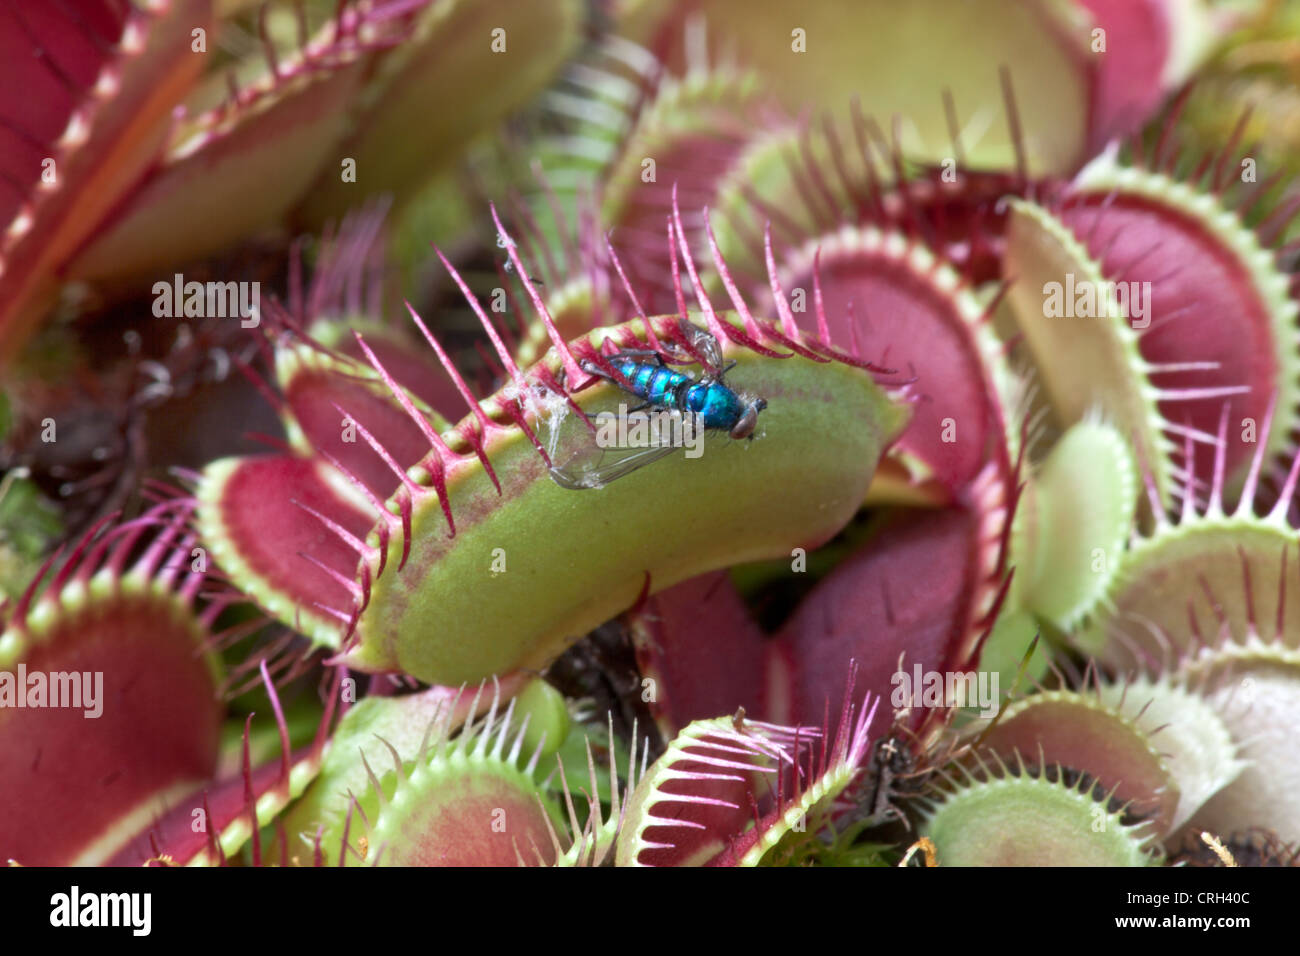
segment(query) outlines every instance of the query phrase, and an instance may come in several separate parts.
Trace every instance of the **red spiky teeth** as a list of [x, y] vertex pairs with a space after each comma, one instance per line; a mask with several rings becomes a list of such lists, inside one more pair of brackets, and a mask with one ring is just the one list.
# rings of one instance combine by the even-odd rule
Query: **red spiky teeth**
[[[83, 539], [38, 602], [32, 598], [50, 569], [48, 564], [15, 608], [0, 641], [0, 680], [26, 695], [27, 707], [6, 699], [0, 717], [0, 857], [32, 865], [101, 864], [175, 796], [207, 778], [216, 769], [222, 708], [217, 698], [218, 674], [207, 625], [221, 603], [199, 615], [191, 605], [204, 576], [191, 570], [192, 539], [181, 533], [179, 520], [168, 519], [169, 526], [128, 568], [127, 561], [149, 525], [159, 523], [157, 512], [94, 540], [95, 528]], [[83, 694], [94, 693], [99, 716], [87, 717], [87, 706], [51, 706], [56, 683], [67, 687], [68, 674], [79, 676]], [[43, 707], [33, 703], [33, 675], [41, 675], [47, 690]], [[28, 686], [16, 686], [24, 673]]]
[[[303, 350], [281, 355], [279, 375], [287, 408], [292, 416], [292, 424], [301, 430], [308, 451], [314, 451], [359, 478], [372, 494], [385, 499], [399, 483], [399, 476], [367, 439], [370, 435], [391, 459], [403, 470], [417, 464], [429, 449], [423, 431], [405, 414], [383, 382], [370, 376], [357, 380], [364, 367], [351, 370], [345, 365], [315, 361]], [[368, 342], [360, 341], [357, 348], [369, 347]]]
[[[423, 347], [409, 338], [391, 330], [377, 331], [365, 330], [364, 340], [379, 361], [392, 375], [395, 380], [436, 413], [449, 418], [462, 414], [463, 401], [453, 382], [441, 365], [429, 359]], [[354, 336], [345, 334], [337, 345], [337, 350], [348, 358], [361, 362], [366, 361], [365, 354]]]

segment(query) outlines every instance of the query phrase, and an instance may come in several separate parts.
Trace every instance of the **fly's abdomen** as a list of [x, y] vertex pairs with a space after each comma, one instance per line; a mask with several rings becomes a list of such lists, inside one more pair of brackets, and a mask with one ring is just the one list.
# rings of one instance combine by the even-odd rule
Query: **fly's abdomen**
[[670, 408], [678, 407], [678, 397], [684, 384], [690, 381], [690, 377], [683, 373], [666, 367], [627, 360], [618, 362], [618, 369], [630, 383], [635, 394], [655, 405]]

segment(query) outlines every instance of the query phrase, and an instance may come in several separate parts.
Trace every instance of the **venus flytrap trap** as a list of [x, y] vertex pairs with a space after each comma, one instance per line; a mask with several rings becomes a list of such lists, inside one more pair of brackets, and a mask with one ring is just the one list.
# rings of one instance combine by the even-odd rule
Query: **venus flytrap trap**
[[832, 832], [835, 819], [848, 808], [836, 802], [859, 773], [870, 745], [869, 729], [878, 703], [851, 704], [853, 665], [833, 740], [829, 726], [821, 728], [776, 725], [748, 720], [742, 708], [735, 716], [693, 722], [671, 741], [665, 754], [646, 771], [628, 800], [617, 850], [618, 865], [655, 866], [709, 865], [719, 866], [796, 865], [826, 851], [816, 838]]
[[[140, 517], [99, 534], [104, 523], [90, 529], [47, 583], [53, 558], [12, 610], [0, 647], [17, 656], [17, 668], [57, 669], [65, 659], [100, 669], [106, 691], [104, 712], [93, 723], [73, 729], [64, 724], [70, 712], [0, 709], [0, 760], [12, 784], [0, 846], [7, 859], [54, 865], [215, 865], [227, 862], [251, 842], [251, 862], [262, 862], [260, 830], [300, 794], [317, 771], [334, 710], [331, 696], [310, 744], [291, 752], [289, 729], [265, 660], [258, 667], [273, 715], [279, 753], [263, 762], [252, 759], [252, 713], [245, 721], [233, 764], [221, 750], [224, 685], [218, 648], [241, 635], [244, 628], [215, 629], [216, 618], [240, 596], [232, 591], [201, 592], [209, 578], [194, 554], [194, 536], [186, 527], [190, 506], [183, 500], [165, 502]], [[73, 768], [73, 775], [32, 772], [44, 759], [57, 768]]]
[[[608, 521], [608, 514], [631, 513], [648, 486], [643, 473], [609, 486], [587, 504], [576, 503], [549, 479], [550, 457], [538, 435], [557, 406], [588, 414], [609, 397], [609, 386], [574, 392], [558, 384], [561, 370], [570, 383], [589, 381], [578, 360], [607, 365], [597, 348], [604, 339], [642, 350], [656, 341], [674, 341], [690, 352], [677, 317], [636, 320], [566, 344], [552, 333], [559, 346], [527, 374], [518, 369], [478, 308], [512, 382], [442, 438], [426, 425], [434, 452], [402, 484], [378, 519], [387, 539], [373, 537], [362, 550], [361, 581], [352, 610], [334, 609], [345, 624], [355, 616], [357, 642], [347, 653], [350, 664], [369, 670], [395, 668], [445, 684], [548, 662], [577, 636], [633, 603], [648, 574], [654, 590], [737, 560], [767, 556], [828, 538], [851, 513], [878, 457], [905, 415], [859, 366], [868, 364], [784, 324], [759, 323], [737, 298], [738, 316], [718, 315], [704, 296], [700, 301], [710, 333], [739, 364], [735, 379], [782, 408], [766, 414], [764, 440], [656, 469], [655, 490], [680, 503], [694, 517], [652, 529]], [[808, 496], [768, 507], [762, 526], [741, 520], [751, 498], [768, 499], [767, 489], [788, 483], [802, 486]], [[508, 546], [514, 571], [488, 576], [496, 548]], [[546, 572], [557, 552], [570, 557], [564, 577]], [[496, 592], [485, 608], [478, 598], [484, 586]], [[694, 263], [686, 263], [699, 295]], [[388, 557], [403, 554], [395, 569]]]
[[1059, 438], [1026, 485], [1013, 524], [1011, 552], [1016, 556], [1016, 576], [1009, 599], [1013, 607], [1025, 607], [1060, 631], [1067, 634], [1095, 607], [1116, 573], [1135, 520], [1140, 478], [1130, 449], [1122, 434], [1097, 416], [1074, 424]]
[[257, 52], [266, 70], [224, 103], [173, 123], [151, 173], [131, 190], [122, 210], [73, 257], [72, 274], [82, 279], [97, 280], [156, 271], [166, 275], [169, 266], [210, 254], [237, 238], [274, 225], [290, 212], [301, 188], [303, 170], [315, 171], [328, 161], [328, 147], [342, 137], [348, 122], [344, 107], [361, 89], [373, 53], [396, 40], [400, 27], [389, 23], [380, 35], [350, 11], [351, 31], [341, 35], [331, 25], [299, 51]]
[[1181, 665], [1177, 674], [1201, 693], [1220, 716], [1240, 748], [1241, 757], [1247, 764], [1237, 779], [1213, 796], [1193, 818], [1193, 824], [1217, 832], [1233, 833], [1241, 829], [1239, 821], [1249, 819], [1272, 834], [1279, 843], [1293, 845], [1300, 839], [1300, 807], [1295, 796], [1294, 724], [1300, 678], [1300, 655], [1275, 634], [1266, 637], [1255, 631], [1243, 639], [1229, 636], [1208, 645]]
[[1177, 785], [1178, 799], [1168, 823], [1168, 833], [1175, 834], [1217, 794], [1230, 787], [1249, 764], [1244, 757], [1246, 738], [1232, 730], [1225, 718], [1185, 675], [1177, 673], [1153, 678], [1143, 676], [1097, 684], [1098, 699], [1119, 714], [1133, 721], [1157, 746]]
[[[504, 2], [343, 3], [310, 27], [301, 7], [295, 30], [270, 31], [264, 9], [251, 26], [217, 22], [218, 11], [209, 0], [152, 3], [126, 10], [92, 0], [63, 7], [52, 20], [17, 10], [0, 24], [28, 64], [19, 82], [37, 113], [16, 102], [4, 109], [9, 126], [26, 147], [12, 170], [16, 182], [40, 177], [43, 185], [17, 207], [2, 210], [14, 223], [4, 237], [0, 309], [5, 361], [11, 359], [68, 276], [121, 288], [121, 280], [218, 252], [256, 233], [282, 229], [290, 219], [317, 225], [367, 197], [395, 192], [405, 197], [479, 132], [500, 122], [542, 86], [578, 42], [585, 11], [575, 0], [547, 0], [524, 7]], [[411, 124], [425, 96], [444, 95], [449, 84], [460, 90], [460, 108]], [[232, 64], [217, 53], [218, 34], [228, 29], [249, 56]]]
[[546, 737], [568, 728], [552, 724], [544, 732], [528, 731], [532, 716], [545, 717], [549, 693], [515, 696], [501, 713], [501, 687], [495, 683], [489, 699], [482, 684], [473, 694], [437, 687], [438, 695], [373, 703], [364, 714], [344, 721], [322, 779], [290, 815], [305, 846], [290, 851], [289, 860], [320, 865], [450, 866], [467, 865], [598, 865], [610, 851], [621, 815], [618, 779], [611, 740], [609, 770], [613, 817], [605, 818], [597, 795], [596, 767], [588, 744], [589, 791], [585, 819], [580, 821], [566, 781], [556, 797], [540, 781], [539, 767], [561, 743]]
[[[1211, 639], [1222, 631], [1240, 635], [1276, 620], [1279, 640], [1293, 646], [1298, 642], [1289, 616], [1300, 601], [1300, 579], [1289, 567], [1300, 562], [1295, 556], [1296, 533], [1287, 514], [1300, 476], [1300, 455], [1294, 459], [1272, 508], [1260, 517], [1257, 500], [1273, 409], [1267, 409], [1263, 431], [1237, 501], [1230, 511], [1225, 504], [1227, 409], [1221, 417], [1210, 470], [1211, 480], [1202, 504], [1190, 483], [1181, 488], [1182, 507], [1175, 513], [1161, 510], [1154, 478], [1147, 471], [1145, 481], [1153, 523], [1147, 534], [1136, 533], [1117, 563], [1110, 581], [1082, 620], [1075, 636], [1079, 646], [1113, 665], [1155, 667], [1169, 666], [1198, 641]], [[1185, 438], [1185, 459], [1193, 468], [1197, 461], [1191, 436]]]
[[[819, 125], [797, 125], [756, 136], [719, 187], [718, 248], [736, 262], [739, 282], [765, 304], [788, 296], [794, 302], [793, 320], [807, 327], [824, 311], [832, 331], [916, 378], [912, 388], [919, 400], [909, 429], [892, 450], [873, 491], [872, 502], [944, 503], [975, 477], [982, 459], [992, 456], [1008, 474], [1017, 458], [1023, 411], [1023, 385], [1011, 370], [992, 322], [1009, 284], [995, 281], [1002, 226], [996, 200], [1025, 189], [1025, 175], [982, 174], [958, 165], [910, 170], [903, 159], [897, 126], [889, 145], [880, 128], [855, 102], [846, 125], [827, 115]], [[954, 151], [962, 156], [958, 130], [952, 130]], [[1015, 127], [1014, 101], [1007, 108]]]
[[[1296, 128], [1292, 120], [1300, 96], [1290, 70], [1291, 44], [1300, 24], [1295, 8], [1287, 4], [1264, 5], [1235, 23], [1233, 31], [1199, 73], [1180, 109], [1167, 111], [1168, 119], [1185, 139], [1208, 151], [1233, 138], [1249, 146], [1236, 163], [1235, 175], [1243, 182], [1258, 182], [1270, 207], [1288, 201], [1290, 182], [1300, 170], [1295, 161]], [[1294, 225], [1284, 235], [1292, 241], [1297, 235]]]
[[[521, 426], [512, 427], [501, 399], [489, 399], [485, 454], [501, 484], [500, 495], [457, 431], [447, 446], [459, 455], [445, 471], [451, 512], [462, 515], [453, 539], [440, 502], [425, 483], [443, 467], [441, 462], [398, 492], [388, 511], [391, 549], [410, 547], [416, 562], [376, 579], [357, 628], [360, 641], [348, 659], [361, 669], [394, 668], [444, 683], [547, 662], [576, 637], [634, 603], [648, 573], [654, 590], [734, 561], [767, 557], [828, 538], [851, 515], [869, 480], [871, 467], [904, 415], [860, 369], [792, 356], [781, 360], [728, 349], [741, 362], [734, 379], [768, 398], [764, 439], [747, 448], [728, 447], [694, 461], [670, 460], [601, 489], [597, 495], [579, 501], [551, 481], [544, 453], [529, 440], [538, 420], [513, 401]], [[609, 514], [632, 515], [650, 488], [679, 504], [675, 521], [643, 527], [626, 519], [611, 524]], [[614, 397], [604, 385], [572, 397], [587, 415]], [[512, 570], [494, 579], [487, 576], [494, 548], [508, 547]], [[622, 343], [644, 347], [638, 321], [610, 330]], [[787, 483], [800, 486], [808, 497], [772, 502], [767, 491]], [[741, 520], [758, 500], [766, 501], [762, 526]], [[675, 317], [649, 322], [665, 338], [678, 329]], [[594, 335], [570, 348], [597, 355]], [[726, 314], [715, 319], [739, 331], [743, 322]], [[541, 368], [554, 377], [562, 363], [554, 357]], [[563, 577], [550, 556], [566, 555]], [[479, 597], [495, 591], [484, 607]], [[379, 554], [366, 558], [377, 569]]]
[[[999, 297], [982, 302], [969, 290], [967, 281], [923, 246], [903, 234], [867, 228], [813, 238], [784, 258], [779, 289], [810, 289], [819, 315], [832, 316], [831, 334], [847, 338], [915, 376], [911, 389], [920, 399], [909, 427], [889, 455], [901, 478], [889, 474], [874, 493], [883, 500], [916, 492], [944, 502], [975, 479], [985, 462], [995, 461], [1003, 475], [1011, 475], [1018, 453], [1019, 425], [1015, 422], [1017, 382], [1005, 362], [1004, 347], [993, 334], [990, 320]], [[896, 482], [904, 487], [891, 492], [888, 487]]]
[[1148, 822], [1126, 817], [1125, 808], [1087, 774], [1075, 775], [1058, 765], [1029, 763], [1020, 756], [1011, 765], [996, 757], [978, 760], [975, 769], [960, 767], [946, 773], [935, 797], [926, 799], [927, 807], [919, 832], [933, 842], [939, 866], [1147, 866], [1159, 861], [1161, 855]]
[[977, 753], [992, 753], [1011, 763], [1020, 758], [1075, 768], [1086, 768], [1091, 777], [1135, 816], [1148, 821], [1162, 839], [1174, 836], [1208, 798], [1234, 780], [1244, 767], [1227, 727], [1206, 702], [1166, 681], [1155, 683], [1148, 680], [1099, 684], [1079, 691], [1046, 689], [1007, 704], [996, 720], [977, 724], [966, 731]]
[[[1278, 214], [1252, 231], [1241, 219], [1256, 198], [1233, 186], [1228, 160], [1233, 141], [1216, 155], [1206, 156], [1186, 182], [1171, 176], [1176, 154], [1162, 140], [1148, 168], [1118, 165], [1111, 156], [1101, 156], [1043, 204], [1013, 203], [1008, 230], [1007, 267], [1020, 277], [1009, 298], [1057, 414], [1068, 424], [1097, 403], [1132, 437], [1166, 508], [1188, 463], [1176, 459], [1183, 436], [1212, 446], [1224, 400], [1231, 410], [1225, 467], [1228, 486], [1238, 487], [1255, 454], [1254, 441], [1272, 401], [1278, 425], [1264, 441], [1267, 468], [1285, 450], [1300, 398], [1300, 367], [1294, 338], [1298, 309], [1272, 245], [1286, 220]], [[1068, 284], [1078, 306], [1067, 316], [1052, 314]], [[1128, 310], [1114, 299], [1120, 286], [1142, 284]]]
[[524, 744], [530, 754], [539, 747], [544, 756], [557, 749], [568, 729], [564, 721], [546, 717], [552, 691], [539, 681], [516, 673], [494, 682], [489, 695], [484, 685], [474, 690], [438, 686], [399, 697], [366, 697], [348, 710], [329, 739], [319, 776], [277, 823], [287, 834], [283, 853], [278, 844], [271, 847], [271, 859], [283, 865], [309, 865], [314, 861], [336, 862], [343, 851], [341, 832], [354, 795], [361, 795], [369, 786], [368, 766], [382, 766], [381, 759], [388, 760], [389, 745], [405, 755], [417, 753], [426, 731], [435, 724], [446, 734], [453, 734], [505, 699], [512, 702], [524, 694], [536, 699], [524, 713], [539, 716], [530, 727], [522, 727]]
[[[295, 751], [291, 749], [289, 730], [279, 698], [264, 661], [259, 669], [272, 711], [274, 730], [279, 739], [279, 755], [255, 767], [251, 752], [253, 713], [247, 715], [240, 740], [239, 769], [230, 775], [206, 781], [169, 801], [167, 806], [142, 825], [131, 841], [123, 844], [106, 864], [114, 866], [222, 866], [245, 862], [261, 867], [267, 860], [265, 840], [273, 834], [263, 832], [291, 802], [300, 796], [320, 771], [322, 756], [334, 714], [340, 675], [336, 671], [330, 695], [310, 744]], [[276, 836], [282, 849], [285, 839], [283, 828], [277, 824]]]
[[[16, 603], [6, 609], [0, 644], [0, 666], [5, 674], [86, 671], [103, 675], [103, 712], [92, 722], [77, 708], [40, 709], [0, 707], [0, 771], [6, 781], [4, 813], [0, 813], [0, 854], [28, 865], [98, 865], [107, 861], [156, 814], [215, 771], [221, 708], [217, 696], [220, 666], [210, 647], [212, 622], [221, 602], [198, 611], [195, 600], [205, 576], [190, 570], [189, 553], [194, 539], [183, 530], [184, 513], [163, 509], [100, 534], [103, 522], [75, 544], [56, 571], [52, 556]], [[42, 760], [57, 773], [33, 773], [30, 769]], [[141, 551], [139, 547], [151, 529], [156, 532]]]
[[[902, 233], [911, 242], [928, 247], [972, 282], [981, 284], [1001, 278], [1001, 246], [1005, 215], [1001, 199], [1023, 194], [1030, 181], [1023, 165], [1007, 171], [968, 166], [961, 127], [950, 94], [941, 98], [947, 115], [949, 146], [943, 159], [919, 164], [903, 151], [900, 119], [870, 115], [859, 100], [808, 121], [770, 124], [757, 130], [717, 184], [718, 242], [738, 274], [762, 277], [763, 232], [769, 225], [777, 244], [796, 248], [819, 235], [828, 235], [850, 227]], [[1000, 112], [1013, 135], [1020, 129], [1015, 98], [1008, 87]]]
[[[546, 80], [576, 40], [582, 12], [572, 0], [546, 0], [521, 11], [503, 3], [456, 3], [345, 5], [309, 38], [302, 32], [280, 48], [264, 30], [251, 55], [254, 65], [223, 101], [197, 110], [171, 130], [156, 169], [131, 194], [122, 213], [75, 257], [72, 274], [85, 278], [103, 278], [158, 267], [210, 253], [255, 230], [278, 226], [290, 218], [317, 226], [365, 198], [395, 191], [404, 196], [430, 174], [429, 156], [450, 155], [473, 134], [496, 123]], [[480, 73], [480, 81], [463, 87], [476, 102], [413, 126], [409, 120], [425, 96], [470, 71]], [[517, 35], [508, 70], [497, 70], [491, 48], [493, 24]], [[552, 38], [544, 46], [532, 42], [539, 27]], [[418, 128], [423, 143], [414, 147], [408, 139]], [[363, 100], [377, 105], [364, 111], [355, 108]], [[201, 231], [189, 228], [198, 220], [207, 224]]]

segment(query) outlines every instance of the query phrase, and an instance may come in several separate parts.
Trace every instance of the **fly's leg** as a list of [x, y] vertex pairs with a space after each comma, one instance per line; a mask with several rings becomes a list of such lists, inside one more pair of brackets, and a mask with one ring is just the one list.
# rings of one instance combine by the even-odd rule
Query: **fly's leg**
[[[663, 367], [665, 363], [663, 357], [658, 353], [652, 350], [622, 350], [605, 356], [605, 360], [610, 363], [625, 359], [651, 359], [658, 366]], [[623, 387], [623, 383], [619, 381], [617, 377], [602, 369], [594, 362], [585, 359], [580, 362], [580, 366], [587, 372]]]
[[656, 364], [661, 366], [665, 364], [664, 358], [660, 353], [653, 350], [644, 350], [637, 349], [633, 350], [623, 350], [613, 353], [607, 357], [610, 360], [616, 360], [626, 358], [645, 358], [653, 360]]
[[714, 383], [725, 384], [724, 376], [738, 364], [738, 360], [731, 360], [726, 366], [720, 369], [716, 374], [706, 374], [700, 381], [705, 384]]

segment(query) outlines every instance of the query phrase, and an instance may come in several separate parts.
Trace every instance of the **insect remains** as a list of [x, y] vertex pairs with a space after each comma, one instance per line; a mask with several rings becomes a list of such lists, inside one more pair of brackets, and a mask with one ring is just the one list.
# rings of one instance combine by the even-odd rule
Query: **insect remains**
[[712, 334], [682, 319], [680, 328], [703, 361], [705, 372], [697, 378], [672, 366], [701, 364], [697, 357], [676, 350], [666, 355], [656, 350], [623, 350], [607, 356], [608, 369], [586, 359], [580, 363], [582, 370], [611, 382], [640, 401], [631, 408], [623, 401], [616, 410], [607, 409], [594, 414], [595, 431], [565, 441], [567, 454], [557, 455], [559, 421], [551, 426], [552, 480], [568, 490], [596, 489], [683, 448], [687, 458], [700, 458], [706, 433], [726, 434], [733, 439], [754, 439], [759, 413], [766, 408], [766, 400], [731, 389], [724, 377], [737, 362], [724, 364], [720, 345]]

